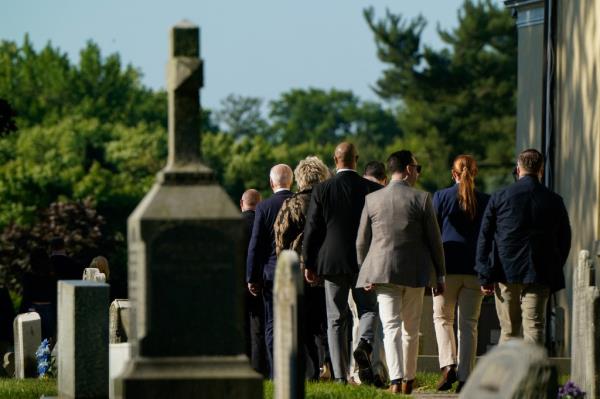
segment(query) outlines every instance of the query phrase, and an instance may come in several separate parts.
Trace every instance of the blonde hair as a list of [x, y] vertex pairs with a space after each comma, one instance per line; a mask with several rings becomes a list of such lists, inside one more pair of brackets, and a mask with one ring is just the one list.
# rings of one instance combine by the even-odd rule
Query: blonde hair
[[477, 202], [475, 192], [475, 177], [477, 176], [478, 170], [477, 164], [474, 158], [469, 155], [459, 155], [454, 160], [452, 169], [453, 173], [459, 177], [458, 197], [460, 206], [467, 214], [471, 220], [475, 219], [477, 212]]
[[91, 262], [89, 267], [92, 268], [96, 268], [98, 269], [100, 273], [104, 273], [106, 277], [106, 281], [107, 279], [108, 281], [110, 272], [109, 267], [108, 261], [105, 257], [101, 256], [100, 256], [93, 258]]
[[299, 162], [294, 172], [299, 192], [310, 188], [314, 185], [319, 183], [329, 178], [330, 174], [329, 170], [325, 164], [316, 156], [309, 156]]

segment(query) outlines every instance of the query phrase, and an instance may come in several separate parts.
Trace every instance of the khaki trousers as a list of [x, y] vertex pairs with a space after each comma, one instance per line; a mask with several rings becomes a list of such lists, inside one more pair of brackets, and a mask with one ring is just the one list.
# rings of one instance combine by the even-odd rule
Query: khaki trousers
[[410, 380], [414, 379], [416, 374], [419, 340], [419, 331], [423, 305], [424, 287], [416, 288], [392, 284], [377, 284], [376, 288], [377, 298], [379, 305], [379, 313], [383, 328], [384, 336], [384, 345], [390, 380], [403, 379]]
[[545, 285], [537, 284], [505, 283], [498, 283], [495, 288], [495, 300], [496, 308], [501, 328], [500, 343], [504, 343], [511, 339], [520, 337], [521, 327], [523, 330], [524, 341], [543, 345], [545, 340], [545, 317], [546, 307], [549, 296], [549, 287]]
[[[433, 314], [439, 357], [440, 368], [452, 365], [458, 365], [457, 372], [459, 381], [466, 381], [473, 368], [477, 347], [477, 329], [483, 295], [482, 295], [477, 277], [473, 275], [457, 274], [448, 274], [446, 278], [446, 289], [443, 295], [433, 296]], [[455, 310], [458, 304], [458, 349], [454, 331]]]

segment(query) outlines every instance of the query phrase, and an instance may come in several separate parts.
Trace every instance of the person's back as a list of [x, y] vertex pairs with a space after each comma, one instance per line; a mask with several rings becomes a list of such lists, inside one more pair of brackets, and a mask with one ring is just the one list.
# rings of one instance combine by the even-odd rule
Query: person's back
[[[317, 273], [321, 275], [344, 274], [353, 274], [358, 272], [355, 242], [363, 206], [366, 195], [381, 188], [381, 186], [362, 177], [353, 171], [344, 171], [339, 173], [334, 177], [314, 187], [313, 197], [316, 201], [320, 201], [324, 231], [323, 243], [319, 248], [311, 247], [312, 251], [308, 256], [312, 259], [317, 259], [318, 268]], [[313, 252], [318, 248], [318, 253]], [[312, 220], [309, 215], [308, 220]]]
[[55, 276], [57, 280], [78, 280], [82, 279], [84, 267], [76, 262], [75, 260], [66, 254], [65, 243], [63, 239], [59, 237], [54, 237], [50, 243], [51, 252], [50, 259], [50, 263]]
[[433, 201], [437, 216], [443, 241], [447, 272], [455, 274], [476, 274], [474, 269], [477, 239], [484, 211], [490, 198], [489, 194], [474, 190], [476, 201], [474, 218], [471, 218], [462, 208], [458, 197], [458, 183], [452, 186], [438, 191], [434, 194]]
[[[535, 176], [524, 176], [512, 185], [494, 194], [493, 201], [496, 208], [496, 229], [494, 239], [497, 246], [497, 255], [508, 282], [534, 283], [539, 282], [550, 284], [554, 290], [564, 288], [564, 280], [561, 269], [566, 260], [565, 253], [569, 254], [565, 247], [570, 244], [570, 240], [561, 239], [566, 216], [562, 199], [539, 182]], [[561, 271], [555, 275], [551, 270]]]
[[544, 337], [546, 305], [550, 294], [565, 287], [563, 268], [570, 250], [571, 233], [567, 211], [561, 198], [541, 184], [544, 162], [543, 155], [535, 149], [527, 149], [519, 154], [517, 164], [518, 181], [510, 186], [493, 194], [484, 213], [477, 246], [477, 270], [482, 292], [488, 295], [495, 294], [496, 306], [501, 328], [500, 344], [521, 335], [521, 330], [526, 341], [543, 345]]
[[[359, 233], [356, 245], [359, 252], [358, 257], [362, 262], [361, 273], [357, 284], [361, 286], [371, 283], [389, 283], [413, 287], [422, 287], [428, 285], [435, 266], [443, 263], [437, 241], [439, 234], [436, 223], [427, 223], [427, 217], [432, 215], [426, 212], [431, 208], [430, 194], [411, 187], [403, 181], [393, 180], [386, 188], [367, 196], [365, 207], [371, 220], [371, 241], [362, 238], [367, 235]], [[435, 237], [437, 242], [431, 242], [430, 237]]]

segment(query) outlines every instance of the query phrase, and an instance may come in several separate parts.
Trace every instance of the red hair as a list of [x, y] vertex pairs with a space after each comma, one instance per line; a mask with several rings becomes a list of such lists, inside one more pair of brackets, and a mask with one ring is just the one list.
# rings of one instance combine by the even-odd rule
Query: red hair
[[469, 155], [458, 155], [453, 162], [452, 172], [459, 177], [458, 197], [461, 208], [466, 212], [470, 219], [475, 219], [477, 211], [477, 202], [475, 192], [475, 177], [477, 176], [478, 170], [477, 164], [474, 158]]

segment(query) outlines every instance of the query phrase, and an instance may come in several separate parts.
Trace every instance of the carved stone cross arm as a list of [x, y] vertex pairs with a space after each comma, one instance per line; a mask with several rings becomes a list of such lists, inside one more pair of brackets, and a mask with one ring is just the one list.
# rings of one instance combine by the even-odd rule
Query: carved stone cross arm
[[199, 90], [203, 84], [203, 63], [199, 56], [199, 27], [187, 21], [182, 21], [172, 28], [170, 34], [170, 56], [167, 69], [167, 83], [169, 110], [169, 150], [167, 166], [167, 170], [187, 169], [187, 167], [197, 168], [200, 158], [200, 113]]

